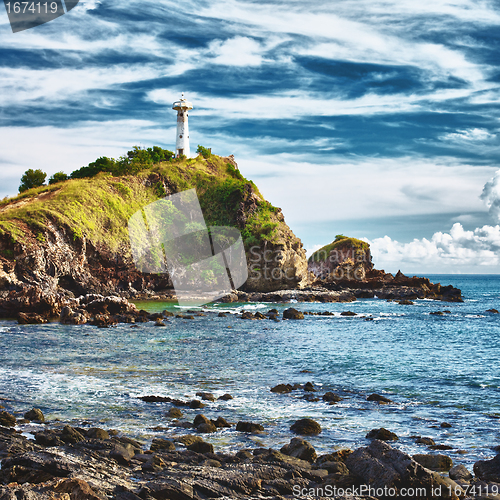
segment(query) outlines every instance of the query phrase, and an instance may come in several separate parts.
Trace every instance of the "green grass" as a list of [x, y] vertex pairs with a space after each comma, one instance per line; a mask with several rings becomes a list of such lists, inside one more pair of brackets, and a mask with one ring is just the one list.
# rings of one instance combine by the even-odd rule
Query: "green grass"
[[317, 262], [327, 259], [331, 251], [336, 249], [338, 250], [346, 248], [355, 248], [357, 253], [363, 253], [370, 248], [367, 242], [354, 238], [346, 237], [342, 236], [337, 239], [333, 242], [321, 248], [315, 252], [309, 257], [308, 262]]
[[277, 222], [273, 218], [276, 208], [266, 202], [253, 183], [244, 178], [239, 171], [220, 157], [213, 155], [209, 158], [179, 159], [159, 163], [142, 170], [136, 175], [114, 177], [108, 173], [101, 173], [91, 178], [72, 179], [52, 185], [31, 189], [14, 198], [0, 202], [0, 231], [5, 249], [8, 243], [19, 242], [26, 244], [45, 241], [46, 225], [51, 222], [66, 227], [75, 240], [84, 237], [98, 245], [103, 245], [113, 252], [123, 252], [128, 256], [130, 251], [127, 226], [129, 218], [138, 210], [166, 195], [163, 183], [176, 192], [195, 188], [208, 226], [236, 226], [236, 215], [241, 202], [248, 196], [248, 184], [252, 185], [258, 198], [258, 209], [249, 219], [242, 235], [252, 241], [271, 240], [276, 237]]

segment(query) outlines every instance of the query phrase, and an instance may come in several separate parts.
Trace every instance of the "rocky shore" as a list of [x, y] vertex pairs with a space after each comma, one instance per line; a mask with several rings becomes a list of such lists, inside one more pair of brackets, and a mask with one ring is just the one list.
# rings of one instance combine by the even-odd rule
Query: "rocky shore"
[[[498, 499], [500, 488], [500, 453], [492, 459], [475, 462], [472, 473], [460, 463], [456, 464], [426, 437], [418, 437], [421, 443], [439, 452], [422, 453], [411, 456], [397, 449], [398, 436], [386, 429], [372, 429], [366, 436], [368, 445], [354, 450], [332, 447], [331, 452], [319, 456], [308, 440], [308, 436], [321, 434], [320, 423], [308, 418], [300, 419], [290, 426], [290, 440], [279, 449], [260, 447], [246, 448], [230, 453], [215, 449], [209, 437], [230, 427], [244, 434], [260, 434], [265, 429], [261, 424], [252, 422], [228, 422], [222, 416], [213, 421], [202, 415], [203, 400], [213, 401], [214, 395], [201, 391], [195, 401], [182, 401], [164, 397], [146, 396], [143, 401], [165, 403], [165, 417], [177, 431], [164, 437], [156, 437], [150, 441], [136, 440], [117, 430], [92, 427], [88, 423], [72, 426], [58, 421], [46, 422], [40, 409], [32, 408], [21, 419], [5, 411], [0, 411], [0, 500], [69, 500], [91, 499], [142, 500], [162, 499], [201, 500], [209, 498], [234, 499], [281, 499], [302, 498], [373, 499], [404, 498], [419, 499], [442, 498]], [[182, 406], [201, 409], [192, 422], [182, 418]], [[272, 387], [271, 392], [284, 393], [298, 389], [288, 383]], [[376, 404], [384, 404], [391, 400], [373, 393], [368, 399]], [[320, 397], [333, 405], [337, 400], [334, 393], [328, 392]], [[299, 387], [306, 392], [314, 390], [311, 383]], [[232, 395], [226, 394], [218, 399], [230, 400]]]

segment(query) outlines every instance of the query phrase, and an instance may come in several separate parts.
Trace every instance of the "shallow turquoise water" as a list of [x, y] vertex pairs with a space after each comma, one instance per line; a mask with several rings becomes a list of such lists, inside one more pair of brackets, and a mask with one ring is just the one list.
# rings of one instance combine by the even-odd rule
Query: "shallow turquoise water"
[[[205, 437], [219, 449], [233, 450], [245, 446], [281, 446], [290, 440], [289, 424], [307, 415], [322, 423], [322, 435], [309, 439], [320, 452], [366, 444], [365, 433], [375, 427], [385, 427], [401, 436], [397, 446], [411, 453], [426, 452], [426, 448], [415, 444], [412, 435], [431, 436], [437, 443], [454, 446], [448, 453], [458, 462], [470, 466], [476, 459], [494, 455], [490, 447], [500, 444], [500, 315], [485, 313], [488, 308], [500, 308], [500, 280], [498, 276], [431, 276], [431, 281], [461, 287], [465, 303], [452, 304], [423, 300], [410, 307], [371, 298], [348, 304], [293, 304], [299, 310], [336, 312], [334, 317], [307, 316], [304, 321], [246, 321], [233, 317], [219, 318], [212, 314], [192, 320], [171, 319], [165, 328], [155, 327], [153, 323], [104, 329], [87, 326], [21, 325], [6, 321], [0, 322], [0, 395], [8, 400], [2, 403], [9, 410], [23, 412], [36, 405], [50, 418], [122, 429], [143, 439], [187, 432], [181, 429], [151, 430], [157, 426], [165, 427], [169, 421], [164, 415], [170, 404], [141, 402], [137, 396], [152, 394], [189, 399], [202, 389], [219, 395], [228, 392], [236, 398], [232, 401], [209, 403], [201, 412], [210, 417], [223, 416], [230, 421], [247, 420], [262, 422], [268, 432], [258, 436], [246, 436], [229, 429]], [[269, 388], [278, 383], [312, 381], [321, 391], [338, 391], [345, 399], [334, 406], [302, 399], [302, 390], [290, 395], [271, 394]], [[285, 308], [290, 306], [270, 304], [217, 304], [208, 309], [227, 310]], [[395, 401], [394, 405], [378, 405], [365, 400], [371, 392], [383, 393]], [[149, 310], [163, 310], [167, 304], [147, 303]], [[340, 317], [340, 311], [354, 310], [360, 316]], [[450, 309], [451, 315], [433, 316], [429, 312]], [[190, 421], [201, 410], [183, 410]], [[445, 420], [454, 427], [442, 430], [439, 425]], [[468, 451], [465, 455], [454, 454], [458, 448]], [[365, 316], [372, 316], [375, 321], [365, 321]]]

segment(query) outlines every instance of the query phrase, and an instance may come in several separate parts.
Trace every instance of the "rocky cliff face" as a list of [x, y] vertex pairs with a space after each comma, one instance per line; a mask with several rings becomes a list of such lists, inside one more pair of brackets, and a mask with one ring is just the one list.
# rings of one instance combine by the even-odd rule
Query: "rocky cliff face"
[[[76, 297], [89, 293], [109, 295], [114, 294], [132, 298], [138, 294], [153, 294], [173, 288], [168, 274], [145, 274], [136, 270], [131, 253], [127, 229], [128, 220], [133, 213], [166, 195], [195, 187], [208, 226], [233, 226], [241, 230], [247, 255], [249, 279], [245, 286], [245, 290], [262, 292], [297, 287], [306, 283], [308, 278], [307, 264], [302, 244], [286, 224], [280, 210], [266, 202], [254, 184], [243, 178], [235, 166], [234, 159], [214, 157], [203, 159], [164, 162], [137, 175], [118, 178], [104, 174], [88, 179], [77, 179], [29, 191], [17, 198], [6, 202], [0, 208], [0, 316], [13, 316], [20, 310], [27, 310], [20, 297], [29, 295], [28, 290], [40, 300], [44, 297]], [[19, 300], [12, 302], [14, 294]], [[15, 303], [20, 304], [16, 311]]]

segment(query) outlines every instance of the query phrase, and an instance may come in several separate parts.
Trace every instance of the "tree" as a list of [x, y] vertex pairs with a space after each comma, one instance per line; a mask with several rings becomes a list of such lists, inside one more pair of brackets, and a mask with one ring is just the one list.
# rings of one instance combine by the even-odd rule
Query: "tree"
[[50, 184], [49, 185], [68, 180], [69, 178], [69, 176], [65, 173], [61, 171], [59, 172], [57, 172], [50, 177], [48, 183]]
[[19, 193], [23, 192], [32, 188], [41, 186], [44, 184], [47, 174], [39, 169], [35, 170], [31, 169], [28, 169], [21, 178], [21, 184], [19, 187]]
[[206, 159], [211, 157], [212, 153], [211, 154], [211, 149], [203, 147], [204, 146], [198, 145], [196, 152], [197, 153], [202, 155]]

